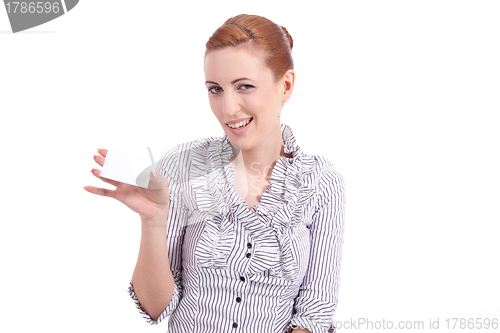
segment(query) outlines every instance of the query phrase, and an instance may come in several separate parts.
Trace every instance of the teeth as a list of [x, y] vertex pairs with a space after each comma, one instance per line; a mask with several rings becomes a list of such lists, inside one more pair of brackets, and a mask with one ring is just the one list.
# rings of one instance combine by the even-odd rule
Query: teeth
[[242, 121], [238, 123], [232, 124], [228, 124], [229, 127], [234, 128], [239, 128], [247, 125], [250, 121], [251, 120], [246, 120], [248, 121]]

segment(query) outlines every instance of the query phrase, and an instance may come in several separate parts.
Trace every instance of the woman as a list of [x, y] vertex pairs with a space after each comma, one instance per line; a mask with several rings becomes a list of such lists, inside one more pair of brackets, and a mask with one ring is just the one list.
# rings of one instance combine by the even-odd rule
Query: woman
[[[169, 315], [169, 332], [277, 332], [326, 332], [333, 327], [332, 319], [337, 303], [340, 262], [343, 242], [344, 209], [343, 180], [327, 159], [302, 152], [296, 142], [290, 127], [279, 122], [282, 106], [292, 95], [295, 79], [291, 54], [293, 42], [287, 30], [262, 17], [250, 15], [239, 15], [228, 20], [212, 35], [206, 45], [204, 68], [210, 106], [225, 132], [223, 137], [197, 140], [179, 145], [162, 156], [155, 173], [151, 173], [149, 188], [145, 189], [102, 178], [99, 170], [92, 170], [93, 175], [117, 187], [113, 190], [85, 186], [90, 193], [116, 198], [139, 214], [142, 222], [142, 234], [138, 259], [129, 288], [129, 293], [146, 320], [154, 325]], [[101, 148], [94, 160], [102, 167], [107, 151]]]

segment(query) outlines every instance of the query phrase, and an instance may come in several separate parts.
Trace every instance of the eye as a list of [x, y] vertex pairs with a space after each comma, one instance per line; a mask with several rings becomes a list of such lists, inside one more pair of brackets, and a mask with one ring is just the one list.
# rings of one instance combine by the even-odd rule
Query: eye
[[218, 86], [213, 86], [208, 89], [209, 93], [213, 94], [217, 94], [221, 92], [222, 90], [222, 88]]
[[243, 90], [248, 90], [252, 88], [254, 88], [254, 86], [248, 84], [245, 84], [241, 85], [237, 88]]

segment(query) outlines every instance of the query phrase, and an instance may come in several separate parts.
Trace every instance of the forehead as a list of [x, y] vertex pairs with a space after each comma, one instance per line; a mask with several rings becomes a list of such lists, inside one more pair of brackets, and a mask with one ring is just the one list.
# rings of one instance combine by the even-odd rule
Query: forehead
[[225, 47], [225, 48], [211, 51], [206, 55], [204, 63], [205, 77], [208, 80], [214, 81], [221, 84], [226, 81], [229, 82], [237, 78], [246, 77], [255, 80], [264, 80], [272, 76], [272, 73], [265, 64], [262, 52], [256, 51], [246, 47]]

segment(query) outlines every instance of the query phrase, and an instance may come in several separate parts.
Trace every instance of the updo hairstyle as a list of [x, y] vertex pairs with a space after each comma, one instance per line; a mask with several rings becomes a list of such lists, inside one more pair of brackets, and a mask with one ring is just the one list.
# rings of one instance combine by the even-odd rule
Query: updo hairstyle
[[294, 68], [292, 56], [293, 40], [285, 27], [277, 25], [268, 19], [261, 16], [242, 14], [229, 19], [220, 27], [215, 31], [206, 44], [206, 56], [210, 51], [220, 49], [230, 46], [237, 47], [235, 46], [249, 45], [257, 50], [264, 51], [264, 60], [267, 66], [273, 73], [276, 81], [280, 79], [287, 71]]

